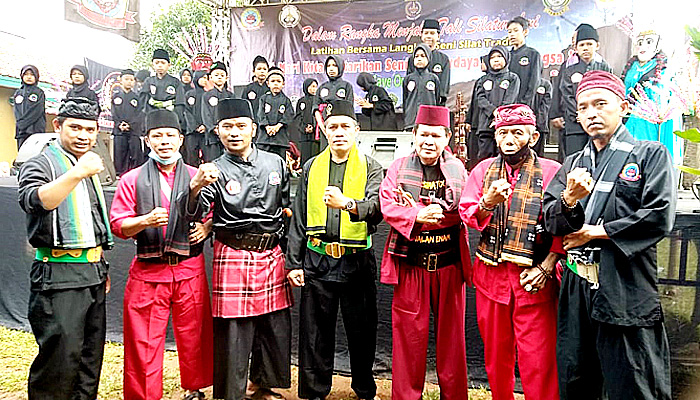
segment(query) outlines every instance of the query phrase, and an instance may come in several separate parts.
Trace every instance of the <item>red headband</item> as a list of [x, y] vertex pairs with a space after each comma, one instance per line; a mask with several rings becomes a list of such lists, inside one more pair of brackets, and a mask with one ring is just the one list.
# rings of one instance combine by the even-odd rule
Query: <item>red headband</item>
[[494, 123], [495, 130], [504, 126], [521, 125], [529, 125], [536, 126], [536, 118], [534, 113], [529, 106], [521, 104], [511, 104], [498, 107], [495, 114]]
[[606, 89], [612, 92], [622, 99], [626, 99], [625, 92], [625, 86], [621, 79], [611, 73], [600, 70], [593, 70], [584, 74], [582, 79], [579, 84], [576, 93], [576, 99], [579, 95], [583, 91], [595, 88], [599, 88]]

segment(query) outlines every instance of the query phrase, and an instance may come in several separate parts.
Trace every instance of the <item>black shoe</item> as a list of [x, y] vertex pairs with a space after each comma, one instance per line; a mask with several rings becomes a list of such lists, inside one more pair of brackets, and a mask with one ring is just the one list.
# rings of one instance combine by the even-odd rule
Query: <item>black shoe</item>
[[204, 393], [198, 390], [184, 396], [183, 399], [184, 400], [188, 400], [205, 399], [206, 397]]

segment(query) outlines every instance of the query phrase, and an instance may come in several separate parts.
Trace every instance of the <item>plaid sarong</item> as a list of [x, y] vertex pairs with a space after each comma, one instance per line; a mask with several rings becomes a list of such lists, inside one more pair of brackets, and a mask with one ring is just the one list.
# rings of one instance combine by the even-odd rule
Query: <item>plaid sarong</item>
[[[458, 210], [459, 203], [466, 178], [465, 173], [464, 164], [451, 153], [447, 151], [443, 151], [439, 161], [440, 170], [445, 179], [445, 199], [435, 199], [436, 202], [441, 205], [445, 213], [454, 212]], [[420, 160], [414, 150], [411, 154], [403, 159], [401, 167], [398, 171], [397, 180], [397, 185], [410, 194], [417, 203], [420, 199], [420, 193], [423, 180], [423, 170]], [[408, 239], [399, 234], [396, 230], [392, 228], [389, 233], [387, 244], [388, 248], [387, 250], [389, 254], [405, 257], [407, 256], [410, 243]]]
[[213, 317], [230, 318], [248, 317], [266, 314], [293, 306], [292, 290], [286, 278], [285, 259], [280, 247], [261, 252], [233, 249], [216, 240], [214, 242], [212, 313]]
[[[543, 185], [542, 170], [536, 154], [531, 150], [530, 155], [521, 168], [511, 197], [510, 206], [507, 200], [497, 206], [487, 227], [482, 231], [481, 238], [476, 254], [485, 264], [495, 266], [503, 262], [510, 262], [522, 266], [532, 266], [537, 233], [538, 220], [542, 209], [542, 202], [544, 190]], [[484, 177], [483, 188], [484, 194], [488, 189], [493, 181], [506, 178], [506, 169], [504, 159], [499, 155], [488, 168]]]

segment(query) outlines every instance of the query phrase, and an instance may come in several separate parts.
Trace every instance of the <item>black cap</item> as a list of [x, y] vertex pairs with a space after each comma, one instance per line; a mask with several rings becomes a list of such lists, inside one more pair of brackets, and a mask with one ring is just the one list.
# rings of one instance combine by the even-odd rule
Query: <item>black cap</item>
[[127, 75], [131, 75], [134, 76], [135, 74], [133, 70], [128, 68], [121, 71], [121, 76]]
[[150, 73], [148, 70], [142, 69], [143, 70], [139, 70], [136, 74], [135, 77], [137, 80], [142, 82], [146, 80], [145, 79], [149, 77]]
[[352, 103], [348, 101], [344, 100], [331, 100], [324, 109], [323, 114], [323, 119], [325, 120], [330, 117], [335, 116], [346, 116], [350, 117], [354, 120], [356, 120], [356, 116], [354, 111], [354, 107]]
[[253, 63], [253, 68], [255, 68], [257, 64], [262, 63], [269, 65], [268, 60], [267, 62], [266, 58], [261, 55], [258, 55], [254, 58]]
[[159, 48], [160, 49], [156, 49], [153, 53], [152, 60], [159, 59], [163, 59], [169, 62], [170, 62], [170, 58], [169, 54], [165, 49]]
[[434, 19], [425, 19], [423, 23], [422, 30], [429, 29], [435, 29], [439, 31], [440, 29], [440, 25], [438, 21]]
[[222, 70], [227, 73], [227, 68], [224, 62], [218, 61], [213, 63], [212, 63], [209, 70], [210, 73], [218, 69], [218, 70]]
[[280, 68], [276, 67], [271, 67], [268, 72], [267, 79], [269, 79], [271, 75], [277, 75], [281, 76], [283, 81], [285, 80], [285, 77], [283, 72]]
[[216, 110], [216, 119], [217, 123], [225, 119], [244, 117], [247, 117], [253, 120], [253, 111], [250, 102], [246, 99], [239, 99], [228, 98], [219, 101]]
[[598, 31], [589, 24], [581, 24], [576, 30], [576, 43], [585, 40], [592, 40], [599, 41]]
[[62, 100], [59, 108], [58, 115], [60, 117], [80, 119], [91, 120], [97, 121], [99, 116], [100, 110], [98, 103], [89, 99], [82, 97], [74, 97]]
[[159, 109], [149, 112], [146, 116], [146, 133], [150, 132], [150, 130], [158, 128], [174, 128], [180, 131], [180, 127], [177, 115], [173, 112], [166, 109]]

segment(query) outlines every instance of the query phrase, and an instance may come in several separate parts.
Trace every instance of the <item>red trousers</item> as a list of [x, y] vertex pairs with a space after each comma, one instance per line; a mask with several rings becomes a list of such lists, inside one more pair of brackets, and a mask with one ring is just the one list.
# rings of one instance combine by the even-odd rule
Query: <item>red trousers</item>
[[515, 380], [514, 371], [516, 356], [516, 346], [521, 382], [527, 400], [558, 400], [559, 396], [557, 378], [556, 349], [556, 321], [557, 313], [555, 300], [527, 305], [519, 304], [516, 296], [512, 296], [509, 304], [505, 305], [491, 300], [477, 289], [476, 301], [478, 326], [484, 343], [486, 368], [493, 400], [512, 400]]
[[177, 347], [182, 387], [187, 390], [195, 390], [213, 385], [213, 334], [211, 310], [206, 274], [201, 274], [189, 279], [164, 283], [148, 282], [129, 278], [126, 285], [124, 297], [124, 398], [130, 400], [156, 400], [162, 397], [164, 347], [169, 316], [172, 310], [173, 330]]
[[465, 288], [461, 271], [454, 266], [445, 267], [433, 272], [401, 264], [399, 268], [398, 285], [395, 285], [392, 306], [392, 400], [421, 400], [425, 380], [430, 316], [431, 309], [434, 317], [434, 327], [436, 339], [436, 367], [440, 390], [440, 398], [446, 400], [468, 399], [468, 389], [465, 334]]

